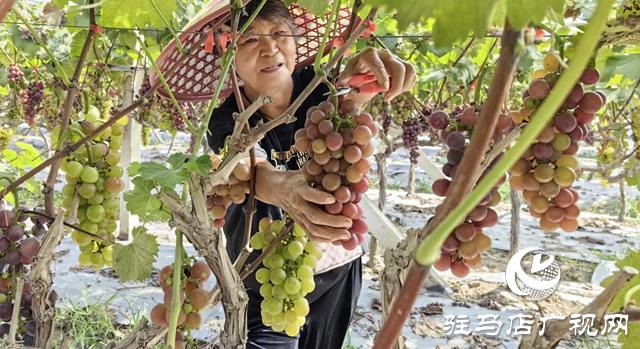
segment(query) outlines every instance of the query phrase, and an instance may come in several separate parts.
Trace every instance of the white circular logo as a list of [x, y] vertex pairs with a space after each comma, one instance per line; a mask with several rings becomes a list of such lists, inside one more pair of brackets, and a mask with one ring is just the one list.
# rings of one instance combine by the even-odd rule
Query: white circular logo
[[[511, 258], [507, 266], [505, 276], [508, 287], [516, 294], [522, 296], [527, 296], [528, 300], [535, 301], [542, 300], [552, 295], [558, 289], [560, 278], [560, 268], [554, 257], [542, 249], [537, 247], [532, 247], [520, 251]], [[535, 254], [532, 263], [530, 272], [535, 278], [526, 273], [522, 268], [521, 263], [524, 256], [531, 252], [538, 250], [542, 252]], [[542, 255], [548, 256], [547, 260], [541, 263]], [[521, 285], [518, 285], [517, 278]]]

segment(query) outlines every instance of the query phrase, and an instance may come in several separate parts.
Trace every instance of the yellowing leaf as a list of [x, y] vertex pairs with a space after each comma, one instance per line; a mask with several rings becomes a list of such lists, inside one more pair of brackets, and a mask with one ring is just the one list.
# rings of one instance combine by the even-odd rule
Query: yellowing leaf
[[153, 264], [156, 260], [159, 249], [159, 245], [156, 240], [156, 236], [147, 233], [146, 227], [137, 227], [133, 229], [134, 240], [127, 245], [117, 244], [113, 245], [113, 264], [116, 274], [120, 277], [122, 281], [141, 281], [150, 277], [153, 269]]

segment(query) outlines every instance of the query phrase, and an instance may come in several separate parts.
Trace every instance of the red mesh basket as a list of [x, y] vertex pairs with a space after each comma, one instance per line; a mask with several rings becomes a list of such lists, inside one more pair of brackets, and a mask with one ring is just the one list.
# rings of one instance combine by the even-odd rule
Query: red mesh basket
[[[215, 46], [212, 53], [206, 52], [204, 43], [199, 47], [193, 48], [193, 44], [209, 31], [215, 23], [229, 13], [229, 0], [213, 0], [185, 27], [179, 37], [184, 48], [190, 50], [191, 56], [184, 61], [167, 81], [172, 92], [178, 101], [189, 101], [193, 102], [211, 99], [221, 75], [221, 55]], [[322, 39], [328, 18], [328, 13], [322, 19], [298, 7], [297, 4], [292, 4], [289, 8], [292, 17], [297, 27], [298, 40], [297, 49], [296, 68], [304, 67], [314, 62]], [[160, 70], [164, 74], [180, 56], [176, 43], [172, 41], [161, 54], [157, 61]], [[344, 7], [339, 13], [337, 33], [344, 34], [348, 26], [351, 16], [350, 8]], [[224, 83], [220, 97], [226, 97], [232, 93], [231, 84], [228, 78]], [[170, 97], [162, 85], [156, 93], [165, 99]], [[157, 78], [156, 71], [152, 71], [150, 79], [153, 85]], [[324, 54], [329, 53], [331, 40], [329, 40]], [[355, 26], [360, 22], [358, 17]]]

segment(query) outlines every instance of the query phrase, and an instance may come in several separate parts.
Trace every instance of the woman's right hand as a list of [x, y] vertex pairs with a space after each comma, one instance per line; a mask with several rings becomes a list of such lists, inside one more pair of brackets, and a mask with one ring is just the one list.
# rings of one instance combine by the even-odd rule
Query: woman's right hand
[[258, 165], [256, 173], [256, 198], [266, 203], [274, 205], [286, 212], [306, 233], [311, 240], [317, 243], [331, 242], [337, 240], [347, 240], [350, 236], [348, 229], [352, 223], [351, 219], [341, 215], [333, 215], [326, 212], [314, 204], [323, 205], [335, 203], [335, 196], [311, 187], [300, 171], [278, 171], [266, 162]]

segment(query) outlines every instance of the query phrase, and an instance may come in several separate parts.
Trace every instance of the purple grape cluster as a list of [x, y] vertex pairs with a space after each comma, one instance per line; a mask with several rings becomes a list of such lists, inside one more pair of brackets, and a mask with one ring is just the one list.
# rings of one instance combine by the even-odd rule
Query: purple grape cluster
[[383, 121], [382, 126], [384, 132], [387, 133], [388, 133], [391, 124], [392, 118], [390, 115], [386, 115], [386, 113], [383, 117]]
[[[184, 129], [186, 125], [178, 109], [174, 106], [172, 108], [173, 124], [173, 126], [174, 130], [179, 131], [185, 130]], [[189, 109], [186, 103], [179, 103], [180, 107], [187, 117], [189, 120]]]
[[15, 83], [20, 81], [24, 76], [24, 73], [20, 70], [23, 66], [20, 64], [15, 64], [11, 63], [8, 70], [8, 74], [7, 77], [11, 83]]
[[[142, 121], [145, 124], [151, 125], [155, 125], [157, 121], [155, 119], [153, 115], [154, 114], [152, 110], [154, 106], [157, 97], [155, 95], [150, 98], [145, 99], [144, 103], [139, 107], [138, 116], [138, 120]], [[151, 86], [149, 76], [145, 75], [142, 83], [140, 88], [137, 93], [136, 98], [139, 98], [143, 96], [150, 90]]]
[[403, 130], [402, 136], [404, 147], [405, 149], [410, 150], [410, 159], [413, 164], [417, 164], [418, 153], [415, 150], [419, 144], [418, 138], [422, 131], [422, 125], [417, 118], [413, 118], [407, 120], [403, 122], [402, 126]]
[[197, 138], [196, 134], [191, 133], [190, 140], [190, 144], [188, 149], [187, 152], [190, 153], [193, 151], [196, 143]]
[[[4, 322], [0, 326], [0, 338], [8, 333], [16, 297], [15, 286], [18, 277], [22, 277], [28, 273], [27, 267], [33, 263], [33, 259], [41, 247], [39, 239], [45, 234], [48, 219], [40, 215], [32, 216], [30, 221], [34, 224], [29, 232], [26, 227], [27, 215], [8, 210], [0, 210], [0, 267], [0, 271], [4, 274], [0, 279], [0, 322]], [[25, 282], [19, 306], [21, 316], [19, 320], [18, 332], [15, 339], [23, 341], [25, 345], [31, 346], [34, 344], [35, 328], [31, 306], [31, 299], [30, 284]]]
[[23, 117], [25, 121], [29, 126], [33, 126], [35, 124], [37, 115], [40, 111], [42, 107], [42, 103], [44, 95], [44, 91], [46, 87], [43, 81], [37, 80], [29, 83], [26, 89], [19, 92], [20, 97], [22, 102], [23, 110]]
[[[441, 248], [441, 258], [433, 265], [437, 270], [442, 271], [451, 270], [453, 275], [461, 278], [467, 276], [471, 269], [478, 268], [482, 262], [481, 254], [487, 251], [491, 245], [491, 238], [484, 234], [483, 229], [494, 226], [498, 220], [498, 216], [495, 210], [490, 208], [499, 204], [501, 200], [498, 188], [507, 178], [503, 177], [493, 189], [451, 233]], [[433, 112], [429, 119], [430, 126], [436, 132], [440, 131], [440, 140], [448, 147], [447, 162], [442, 169], [443, 174], [447, 177], [435, 180], [432, 185], [432, 189], [435, 195], [445, 198], [467, 146], [466, 141], [477, 122], [478, 114], [474, 106], [463, 108], [458, 107], [454, 109], [455, 117], [451, 118], [447, 112], [440, 110]], [[436, 207], [436, 213], [441, 209], [440, 205]], [[484, 176], [489, 169], [482, 175]]]

